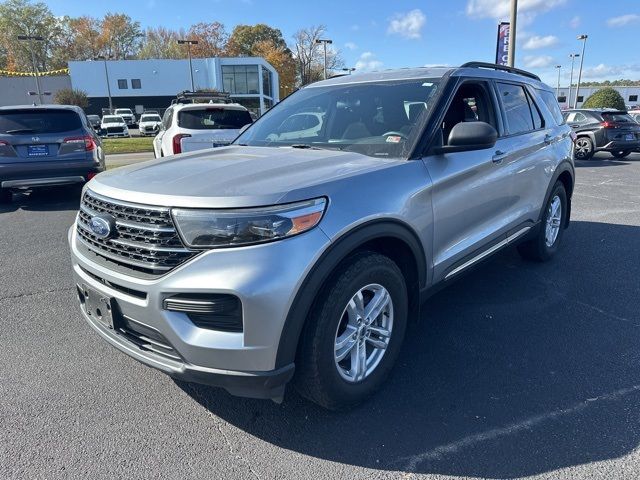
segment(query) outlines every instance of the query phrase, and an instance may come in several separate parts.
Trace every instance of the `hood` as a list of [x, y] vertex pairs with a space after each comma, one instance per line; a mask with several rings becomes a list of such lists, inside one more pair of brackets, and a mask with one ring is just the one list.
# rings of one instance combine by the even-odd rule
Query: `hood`
[[138, 203], [167, 206], [223, 208], [270, 205], [276, 203], [295, 189], [300, 199], [305, 198], [304, 189], [366, 172], [387, 168], [405, 161], [370, 157], [358, 153], [323, 150], [304, 150], [287, 147], [246, 147], [233, 145], [149, 161], [107, 171], [95, 177], [87, 186], [95, 192], [106, 196]]

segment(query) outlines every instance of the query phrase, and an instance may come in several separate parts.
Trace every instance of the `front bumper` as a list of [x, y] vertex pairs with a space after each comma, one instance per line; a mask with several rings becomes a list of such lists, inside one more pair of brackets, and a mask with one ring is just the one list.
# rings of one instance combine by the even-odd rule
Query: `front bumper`
[[[299, 236], [276, 242], [248, 247], [213, 250], [203, 252], [165, 275], [142, 279], [106, 267], [86, 253], [78, 242], [74, 225], [69, 232], [74, 280], [78, 287], [86, 286], [115, 301], [120, 315], [159, 333], [173, 349], [179, 358], [175, 359], [142, 348], [117, 331], [96, 320], [81, 309], [86, 320], [110, 344], [141, 362], [182, 380], [223, 387], [232, 394], [257, 398], [282, 398], [285, 385], [293, 375], [294, 364], [275, 365], [282, 331], [289, 308], [299, 287], [320, 253], [330, 241], [318, 228]], [[183, 312], [163, 310], [163, 300], [179, 293], [186, 294], [219, 293], [236, 295], [242, 302], [243, 332], [228, 332], [196, 327]]]

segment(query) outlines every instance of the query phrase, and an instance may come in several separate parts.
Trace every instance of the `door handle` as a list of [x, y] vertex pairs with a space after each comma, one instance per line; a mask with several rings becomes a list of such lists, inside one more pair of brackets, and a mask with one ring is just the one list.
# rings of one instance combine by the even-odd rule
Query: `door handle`
[[546, 134], [544, 138], [544, 143], [547, 145], [551, 145], [549, 144], [553, 143], [554, 138], [549, 134]]
[[496, 164], [500, 164], [508, 153], [500, 150], [496, 150], [492, 158], [492, 162]]

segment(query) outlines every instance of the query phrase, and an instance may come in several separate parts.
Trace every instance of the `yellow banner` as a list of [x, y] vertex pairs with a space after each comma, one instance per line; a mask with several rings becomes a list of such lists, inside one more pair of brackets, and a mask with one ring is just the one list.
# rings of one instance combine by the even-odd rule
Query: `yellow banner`
[[[34, 72], [19, 72], [4, 70], [0, 70], [0, 76], [9, 76], [26, 77], [35, 76]], [[48, 76], [65, 75], [69, 75], [69, 71], [68, 67], [63, 69], [55, 70], [39, 72], [37, 73], [41, 76]]]

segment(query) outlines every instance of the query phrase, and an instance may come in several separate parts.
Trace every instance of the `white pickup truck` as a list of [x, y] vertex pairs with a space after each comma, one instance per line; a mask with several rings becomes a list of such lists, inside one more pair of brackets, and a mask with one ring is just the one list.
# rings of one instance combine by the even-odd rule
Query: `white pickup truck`
[[154, 139], [153, 145], [155, 158], [176, 154], [228, 145], [238, 136], [242, 127], [253, 122], [248, 110], [240, 104], [216, 103], [192, 103], [190, 104], [174, 104], [165, 111], [159, 133]]

